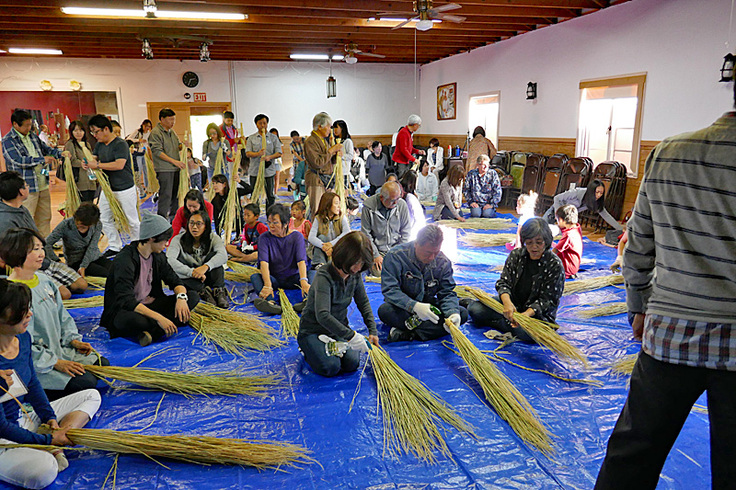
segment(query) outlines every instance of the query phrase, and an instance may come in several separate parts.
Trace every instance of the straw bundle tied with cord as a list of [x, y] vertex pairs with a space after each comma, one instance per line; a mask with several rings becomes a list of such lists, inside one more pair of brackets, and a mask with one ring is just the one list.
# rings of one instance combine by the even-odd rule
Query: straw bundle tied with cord
[[[106, 173], [98, 168], [98, 169], [93, 170], [101, 189], [109, 205], [117, 229], [121, 232], [130, 233], [130, 225], [127, 217], [119, 202], [115, 196], [112, 190]], [[87, 161], [93, 161], [95, 157], [91, 153], [85, 145], [81, 145]]]
[[445, 219], [434, 222], [439, 225], [443, 225], [450, 228], [486, 230], [501, 230], [513, 228], [515, 225], [511, 219], [499, 218], [468, 218], [463, 222], [453, 219]]
[[276, 332], [257, 317], [246, 313], [223, 309], [207, 303], [200, 302], [192, 311], [189, 324], [198, 332], [197, 337], [201, 336], [206, 344], [213, 343], [217, 345], [227, 352], [236, 355], [243, 355], [245, 350], [250, 349], [264, 351], [283, 345], [283, 341], [276, 337]]
[[64, 207], [64, 213], [66, 217], [72, 217], [74, 214], [81, 204], [81, 200], [76, 182], [74, 178], [73, 170], [70, 157], [65, 157], [63, 162], [65, 175], [66, 189]]
[[540, 422], [535, 410], [507, 377], [449, 320], [444, 319], [458, 353], [470, 370], [473, 376], [482, 388], [487, 400], [493, 407], [501, 418], [507, 422], [518, 436], [527, 443], [532, 445], [548, 456], [552, 454], [553, 450], [550, 434], [546, 427]]
[[285, 293], [283, 289], [279, 289], [279, 298], [282, 309], [281, 322], [282, 335], [287, 338], [291, 337], [295, 338], [299, 331], [300, 318], [299, 317]]
[[485, 247], [502, 246], [509, 242], [513, 242], [516, 238], [516, 234], [502, 233], [491, 234], [479, 233], [466, 233], [458, 238], [468, 245], [475, 247]]
[[154, 194], [160, 191], [160, 187], [153, 162], [152, 158], [152, 154], [150, 148], [146, 148], [144, 155], [144, 157], [146, 168], [148, 185], [146, 191], [150, 194]]
[[261, 272], [255, 267], [243, 264], [232, 260], [228, 260], [227, 265], [230, 270], [225, 270], [225, 279], [237, 282], [249, 282], [252, 275]]
[[619, 274], [614, 274], [586, 279], [579, 279], [571, 281], [566, 281], [563, 293], [563, 295], [566, 295], [593, 290], [624, 283], [624, 278]]
[[263, 154], [259, 161], [259, 166], [255, 184], [254, 184], [251, 196], [251, 201], [257, 204], [260, 204], [260, 200], [266, 197], [265, 186], [265, 157], [267, 149], [267, 134], [265, 130], [261, 134], [262, 146]]
[[[520, 328], [527, 332], [536, 343], [550, 350], [555, 353], [560, 357], [580, 362], [584, 367], [588, 368], [588, 361], [584, 354], [578, 349], [570, 344], [561, 336], [555, 330], [555, 325], [515, 312], [513, 318]], [[465, 286], [466, 290], [472, 294], [486, 306], [499, 313], [503, 314], [504, 308], [502, 304], [484, 291], [476, 288]]]
[[[336, 163], [333, 169], [333, 173], [329, 182], [334, 183], [334, 191], [340, 200], [340, 207], [342, 215], [346, 215], [346, 192], [344, 174], [342, 162], [342, 149], [337, 152]], [[331, 128], [330, 133], [330, 143], [331, 145], [339, 144], [341, 139], [334, 137], [334, 132]]]
[[238, 230], [238, 224], [242, 221], [242, 216], [240, 212], [239, 197], [237, 189], [238, 178], [236, 170], [240, 167], [241, 159], [241, 152], [238, 151], [235, 156], [230, 177], [229, 191], [224, 206], [223, 211], [221, 215], [220, 226], [226, 244], [231, 242], [233, 231]]
[[[183, 163], [184, 167], [179, 169], [178, 174], [179, 178], [178, 193], [178, 201], [179, 207], [184, 207], [185, 196], [188, 192], [190, 187], [190, 179], [188, 169], [188, 154], [186, 145], [182, 143], [179, 157], [179, 161]], [[185, 140], [187, 139], [186, 132], [185, 133]]]
[[[214, 168], [212, 175], [218, 175], [223, 173], [223, 167], [224, 155], [222, 145], [221, 143], [217, 152], [215, 161]], [[208, 189], [206, 193], [206, 199], [211, 202], [214, 197], [215, 193], [214, 187], [210, 180]]]
[[[403, 370], [393, 361], [382, 347], [372, 345], [369, 354], [377, 385], [377, 403], [382, 413], [384, 433], [383, 437], [384, 451], [395, 457], [403, 453], [412, 453], [418, 458], [432, 464], [436, 463], [435, 449], [447, 457], [452, 456], [437, 423], [442, 420], [459, 430], [467, 433], [475, 438], [474, 428], [465, 421], [443, 400], [418, 380]], [[350, 410], [360, 389], [360, 382], [350, 406]]]

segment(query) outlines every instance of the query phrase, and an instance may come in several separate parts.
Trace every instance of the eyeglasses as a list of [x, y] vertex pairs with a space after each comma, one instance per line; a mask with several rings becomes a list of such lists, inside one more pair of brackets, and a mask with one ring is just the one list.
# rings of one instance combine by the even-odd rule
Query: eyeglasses
[[282, 225], [281, 224], [280, 220], [268, 220], [268, 222], [267, 222], [270, 227], [274, 227], [274, 226], [278, 227]]
[[204, 227], [205, 223], [202, 221], [195, 221], [197, 222], [190, 221], [189, 224], [189, 226], [194, 227]]
[[93, 136], [96, 136], [97, 133], [101, 131], [101, 129], [98, 129], [94, 130], [90, 130], [90, 134]]

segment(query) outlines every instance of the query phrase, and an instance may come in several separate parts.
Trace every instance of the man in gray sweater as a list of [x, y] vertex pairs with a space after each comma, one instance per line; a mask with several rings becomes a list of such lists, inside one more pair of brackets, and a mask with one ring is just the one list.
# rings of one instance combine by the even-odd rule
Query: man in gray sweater
[[178, 202], [179, 170], [185, 168], [186, 162], [180, 162], [179, 146], [180, 142], [173, 128], [176, 121], [176, 115], [172, 109], [164, 108], [159, 111], [159, 122], [153, 129], [149, 137], [149, 143], [156, 175], [160, 185], [157, 214], [171, 221], [175, 215], [178, 208]]
[[608, 449], [595, 489], [655, 488], [665, 461], [693, 405], [703, 393], [707, 392], [711, 445], [711, 485], [713, 489], [733, 488], [736, 480], [736, 286], [736, 191], [736, 112], [729, 112], [707, 128], [666, 139], [658, 145], [649, 156], [632, 217], [628, 224], [628, 244], [623, 256], [628, 308], [635, 338], [642, 338], [642, 348], [632, 374], [628, 398], [608, 443]]
[[364, 201], [361, 217], [361, 231], [370, 238], [373, 246], [374, 262], [371, 272], [375, 275], [380, 275], [383, 262], [383, 256], [394, 246], [409, 241], [412, 224], [407, 204], [401, 197], [402, 193], [401, 186], [396, 182], [387, 182], [381, 188], [380, 193], [373, 195]]

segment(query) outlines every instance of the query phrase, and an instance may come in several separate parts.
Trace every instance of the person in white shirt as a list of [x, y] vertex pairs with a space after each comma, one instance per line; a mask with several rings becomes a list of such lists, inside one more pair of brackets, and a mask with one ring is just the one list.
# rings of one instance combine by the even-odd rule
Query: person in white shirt
[[432, 138], [429, 142], [429, 147], [427, 150], [427, 160], [430, 164], [430, 172], [434, 173], [439, 176], [439, 173], [444, 169], [444, 157], [443, 152], [444, 150], [442, 146], [440, 146], [438, 138]]
[[416, 194], [420, 202], [432, 201], [436, 201], [438, 193], [439, 187], [438, 179], [436, 173], [430, 172], [430, 163], [426, 161], [421, 164], [421, 171], [417, 177], [416, 188]]
[[426, 226], [426, 218], [424, 213], [424, 209], [415, 193], [417, 181], [417, 174], [412, 170], [406, 172], [400, 181], [404, 193], [403, 198], [407, 204], [412, 222], [409, 241], [415, 240], [419, 231]]

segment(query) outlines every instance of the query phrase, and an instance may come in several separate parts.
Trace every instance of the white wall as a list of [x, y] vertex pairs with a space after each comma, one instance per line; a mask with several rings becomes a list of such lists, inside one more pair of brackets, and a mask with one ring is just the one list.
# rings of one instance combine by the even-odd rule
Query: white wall
[[[732, 84], [718, 83], [720, 66], [726, 51], [731, 0], [634, 0], [595, 13], [424, 66], [421, 71], [421, 105], [423, 120], [422, 132], [444, 134], [461, 134], [468, 130], [468, 101], [470, 96], [497, 90], [501, 92], [499, 135], [504, 136], [576, 138], [579, 85], [580, 80], [647, 72], [647, 84], [643, 109], [642, 140], [655, 140], [708, 125], [724, 112], [731, 110], [733, 102]], [[452, 121], [436, 121], [436, 86], [456, 81], [458, 93], [458, 118]], [[538, 82], [538, 99], [534, 102], [525, 100], [526, 84], [530, 81]], [[730, 50], [736, 48], [735, 37]]]
[[[242, 122], [246, 132], [254, 131], [253, 116], [262, 112], [268, 115], [272, 126], [278, 128], [283, 137], [295, 128], [303, 134], [311, 132], [311, 119], [317, 112], [326, 111], [335, 119], [345, 119], [353, 134], [393, 133], [406, 120], [407, 116], [419, 109], [419, 98], [414, 98], [414, 66], [391, 64], [358, 63], [350, 66], [342, 62], [333, 63], [333, 75], [337, 80], [337, 97], [327, 100], [325, 83], [330, 71], [327, 63], [296, 62], [290, 63], [262, 62], [234, 62], [233, 66], [237, 100], [236, 115]], [[134, 130], [147, 115], [146, 102], [184, 102], [184, 92], [206, 92], [208, 102], [232, 101], [228, 63], [223, 61], [202, 62], [197, 61], [78, 59], [2, 57], [0, 61], [0, 91], [40, 90], [39, 81], [46, 79], [52, 82], [55, 90], [68, 91], [69, 79], [81, 81], [83, 91], [114, 91], [118, 93], [121, 123], [126, 133]], [[194, 89], [188, 89], [181, 83], [181, 74], [190, 70], [200, 75], [200, 84]]]

